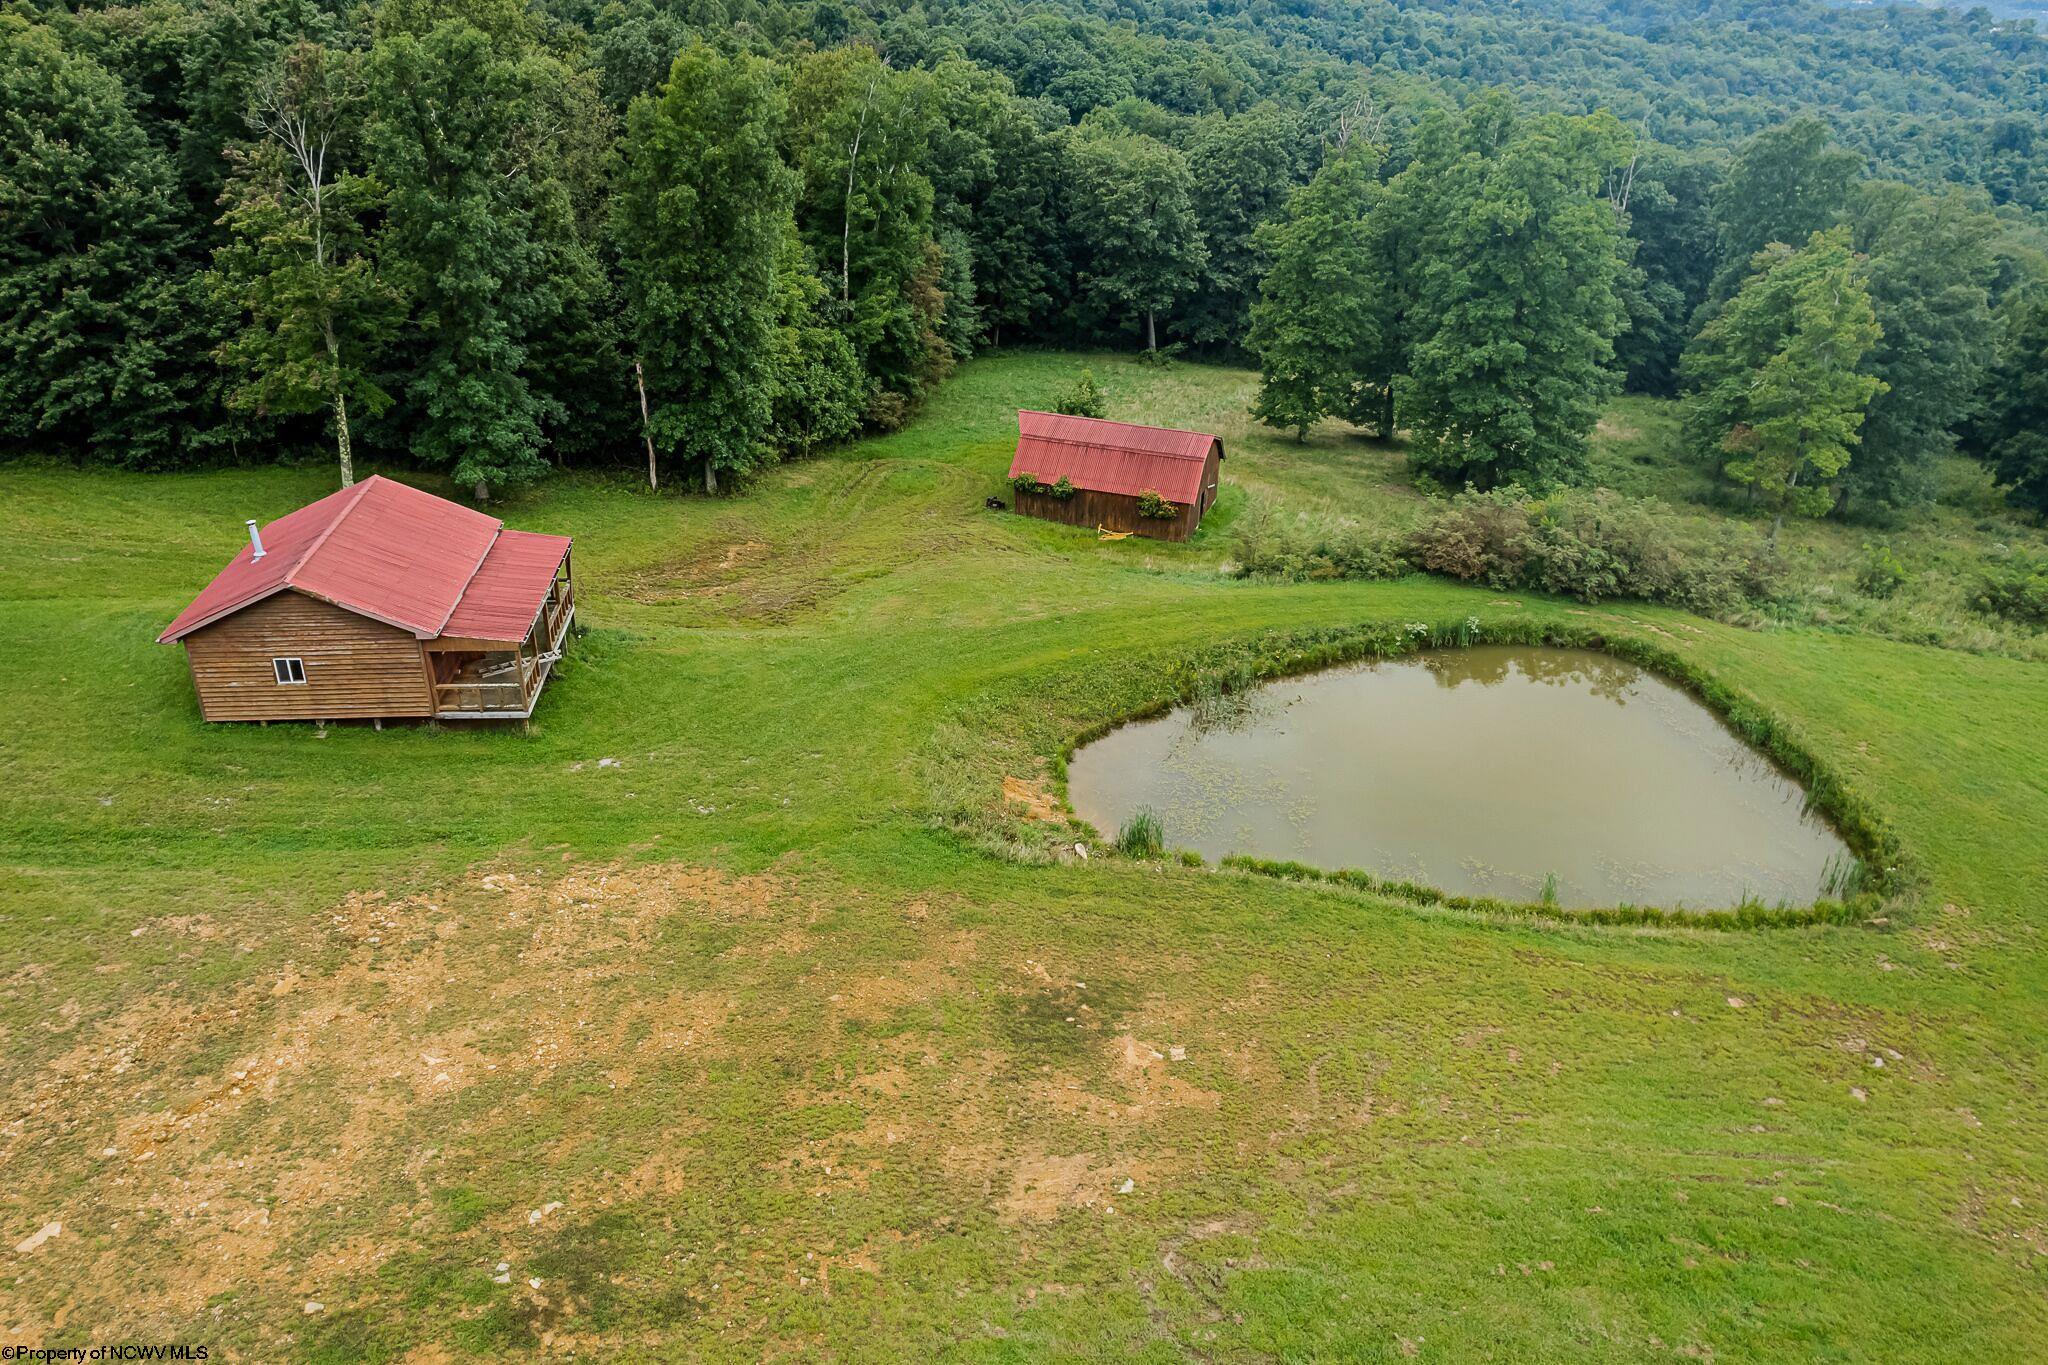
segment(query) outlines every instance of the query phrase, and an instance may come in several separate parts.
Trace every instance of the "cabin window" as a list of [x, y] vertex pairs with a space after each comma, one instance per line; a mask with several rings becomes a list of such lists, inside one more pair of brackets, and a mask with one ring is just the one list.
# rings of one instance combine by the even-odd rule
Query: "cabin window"
[[303, 684], [307, 681], [302, 659], [297, 657], [277, 657], [272, 660], [276, 682], [280, 685]]

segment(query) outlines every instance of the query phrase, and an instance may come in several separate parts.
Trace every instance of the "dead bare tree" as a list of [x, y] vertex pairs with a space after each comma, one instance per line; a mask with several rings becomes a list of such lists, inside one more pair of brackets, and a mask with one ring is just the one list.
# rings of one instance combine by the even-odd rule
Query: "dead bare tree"
[[[283, 149], [295, 173], [282, 187], [301, 207], [310, 222], [313, 265], [323, 274], [329, 266], [326, 199], [331, 186], [328, 159], [339, 129], [341, 108], [347, 93], [340, 76], [329, 68], [324, 48], [304, 41], [286, 53], [280, 65], [256, 88], [248, 120], [254, 133]], [[341, 347], [331, 310], [320, 318], [325, 347], [336, 377], [332, 389], [341, 483], [344, 488], [353, 484], [352, 449], [345, 388], [340, 379]]]
[[1361, 91], [1352, 101], [1338, 111], [1335, 143], [1340, 152], [1348, 148], [1355, 138], [1365, 145], [1384, 147], [1383, 137], [1387, 115], [1386, 110], [1373, 99], [1368, 91]]
[[1632, 144], [1630, 160], [1625, 167], [1611, 169], [1607, 177], [1606, 190], [1608, 199], [1618, 213], [1626, 214], [1632, 195], [1634, 182], [1640, 163], [1642, 146], [1647, 136], [1648, 119], [1646, 115]]
[[869, 80], [854, 133], [848, 148], [849, 158], [845, 191], [842, 209], [842, 303], [850, 302], [850, 252], [851, 224], [860, 152], [883, 76], [888, 69], [886, 59], [879, 63]]

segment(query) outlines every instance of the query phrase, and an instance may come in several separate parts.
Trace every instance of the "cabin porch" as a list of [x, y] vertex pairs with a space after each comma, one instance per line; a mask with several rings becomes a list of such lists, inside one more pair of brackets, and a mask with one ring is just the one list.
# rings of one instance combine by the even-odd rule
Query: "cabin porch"
[[575, 614], [573, 582], [565, 559], [525, 639], [515, 643], [445, 636], [424, 643], [436, 720], [529, 719], [561, 653]]

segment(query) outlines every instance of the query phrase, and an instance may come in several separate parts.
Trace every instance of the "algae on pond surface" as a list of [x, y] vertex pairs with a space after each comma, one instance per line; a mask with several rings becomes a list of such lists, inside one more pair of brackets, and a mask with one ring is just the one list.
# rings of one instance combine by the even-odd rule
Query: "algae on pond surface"
[[1158, 812], [1167, 844], [1215, 857], [1242, 854], [1373, 872], [1468, 894], [1582, 907], [1622, 904], [1708, 910], [1752, 900], [1803, 906], [1821, 896], [1852, 856], [1841, 838], [1808, 806], [1803, 790], [1691, 695], [1643, 668], [1597, 651], [1546, 647], [1479, 646], [1343, 667], [1262, 685], [1231, 708], [1183, 709], [1118, 729], [1074, 753], [1069, 765], [1069, 796], [1079, 816], [1108, 831], [1141, 807]]

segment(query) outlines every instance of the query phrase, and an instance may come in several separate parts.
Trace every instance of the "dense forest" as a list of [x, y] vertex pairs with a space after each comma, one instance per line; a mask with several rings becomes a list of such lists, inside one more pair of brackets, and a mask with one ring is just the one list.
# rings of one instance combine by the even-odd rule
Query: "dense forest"
[[1285, 429], [1332, 417], [1409, 434], [1413, 463], [1448, 486], [1573, 482], [1602, 402], [1617, 389], [1686, 396], [1688, 439], [1721, 476], [1781, 514], [1852, 511], [1927, 497], [1931, 462], [1960, 445], [1988, 460], [2021, 504], [2048, 508], [2048, 288], [2048, 44], [2028, 21], [1987, 12], [1719, 0], [1187, 3], [1182, 0], [815, 0], [381, 0], [152, 0], [124, 6], [10, 1], [0, 9], [0, 437], [7, 449], [155, 469], [326, 448], [442, 468], [483, 497], [564, 464], [633, 465], [713, 490], [774, 460], [901, 423], [957, 361], [985, 347], [1036, 341], [1256, 359], [1265, 377], [1258, 415]]

